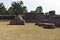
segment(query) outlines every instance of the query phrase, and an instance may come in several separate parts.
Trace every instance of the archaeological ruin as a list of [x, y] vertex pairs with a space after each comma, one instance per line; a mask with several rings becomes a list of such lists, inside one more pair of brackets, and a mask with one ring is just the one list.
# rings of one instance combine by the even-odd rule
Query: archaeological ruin
[[40, 22], [45, 23], [54, 23], [56, 27], [60, 27], [60, 15], [53, 15], [52, 16], [53, 12], [48, 12], [52, 14], [45, 15], [44, 13], [25, 13], [23, 16], [23, 20], [24, 18], [25, 22], [35, 22], [35, 23], [39, 22], [42, 23]]
[[23, 16], [18, 15], [17, 16], [16, 15], [14, 19], [10, 21], [10, 25], [25, 25], [25, 20], [21, 17]]

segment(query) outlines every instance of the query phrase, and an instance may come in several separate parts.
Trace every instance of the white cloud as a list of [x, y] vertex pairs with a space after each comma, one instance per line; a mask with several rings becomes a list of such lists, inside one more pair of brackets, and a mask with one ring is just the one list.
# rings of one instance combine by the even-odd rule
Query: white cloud
[[34, 8], [34, 11], [37, 6], [42, 6], [43, 7], [43, 11], [46, 12], [52, 10], [56, 10], [56, 14], [59, 14], [60, 12], [60, 7], [59, 3], [60, 5], [60, 0], [23, 0], [25, 4], [23, 4], [27, 6], [29, 10], [33, 10]]
[[[21, 0], [23, 1], [25, 6], [27, 6], [28, 10], [30, 11], [31, 10], [35, 10], [37, 6], [42, 6], [43, 7], [43, 11], [46, 12], [52, 10], [56, 10], [56, 14], [59, 14], [60, 12], [60, 0]], [[6, 7], [9, 8], [12, 1], [21, 1], [19, 0], [0, 0], [0, 2], [3, 2]]]

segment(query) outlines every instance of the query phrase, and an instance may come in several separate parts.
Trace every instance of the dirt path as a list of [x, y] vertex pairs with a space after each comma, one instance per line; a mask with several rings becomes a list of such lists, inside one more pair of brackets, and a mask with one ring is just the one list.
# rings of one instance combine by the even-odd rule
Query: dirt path
[[60, 28], [52, 29], [44, 29], [41, 27], [37, 27], [39, 26], [34, 25], [34, 23], [26, 23], [26, 25], [6, 25], [10, 23], [8, 22], [0, 22], [0, 40], [60, 40]]

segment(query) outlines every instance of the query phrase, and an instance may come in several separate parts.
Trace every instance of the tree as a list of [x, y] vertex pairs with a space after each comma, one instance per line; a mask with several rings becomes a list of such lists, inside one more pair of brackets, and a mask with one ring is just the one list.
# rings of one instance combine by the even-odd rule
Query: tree
[[12, 2], [11, 6], [8, 10], [10, 11], [8, 12], [14, 12], [16, 14], [24, 14], [22, 13], [27, 12], [27, 7], [25, 6], [23, 6], [23, 1], [19, 1], [17, 2]]
[[22, 5], [24, 4], [23, 1], [19, 1], [19, 4]]
[[42, 13], [43, 10], [42, 6], [38, 6], [36, 9], [36, 13]]
[[14, 15], [14, 10], [11, 6], [7, 11], [9, 14], [10, 15]]
[[23, 13], [27, 13], [28, 11], [26, 6], [23, 6]]
[[5, 14], [6, 10], [5, 5], [4, 7], [3, 3], [0, 3], [0, 14], [3, 15]]

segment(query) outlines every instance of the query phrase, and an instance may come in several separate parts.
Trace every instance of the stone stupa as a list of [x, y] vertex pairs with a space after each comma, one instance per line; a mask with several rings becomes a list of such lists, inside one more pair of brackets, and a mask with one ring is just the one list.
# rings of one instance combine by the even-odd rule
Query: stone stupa
[[13, 20], [10, 21], [10, 25], [25, 25], [25, 20], [21, 17], [23, 16], [17, 15], [16, 15]]

